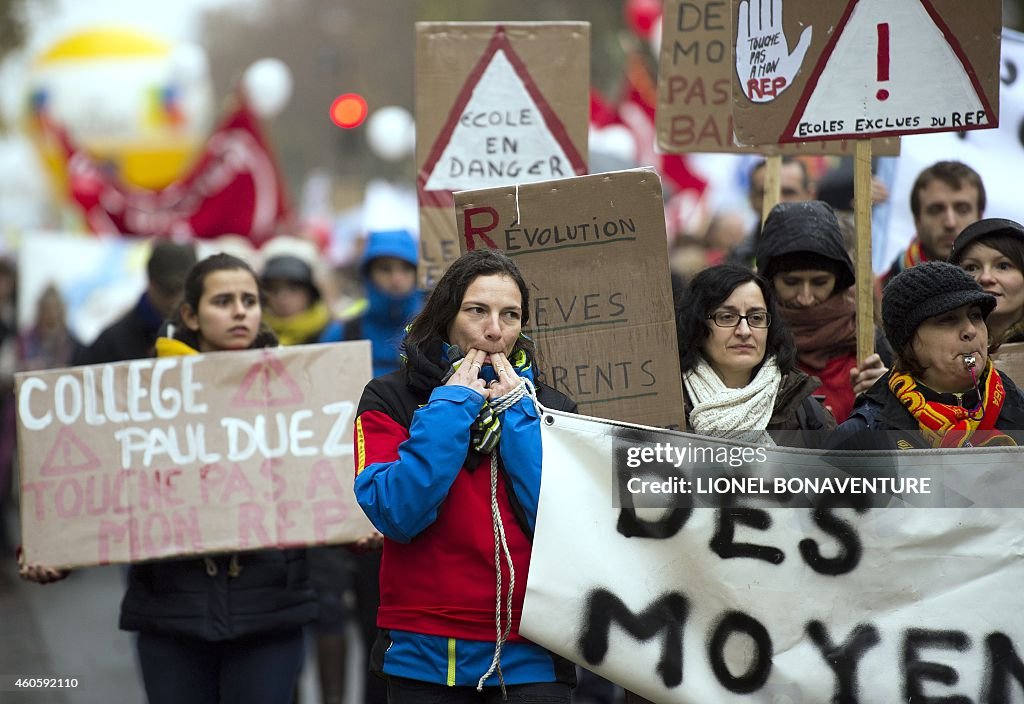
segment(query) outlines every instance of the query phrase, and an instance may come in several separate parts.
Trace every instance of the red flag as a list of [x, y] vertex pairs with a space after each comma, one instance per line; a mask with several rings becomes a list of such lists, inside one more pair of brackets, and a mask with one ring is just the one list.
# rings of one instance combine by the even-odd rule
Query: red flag
[[107, 173], [86, 153], [72, 144], [66, 134], [59, 135], [68, 156], [69, 195], [83, 208], [88, 228], [95, 233], [147, 236], [160, 235], [182, 238], [213, 238], [228, 234], [240, 235], [259, 245], [276, 234], [289, 216], [285, 186], [255, 117], [240, 99], [239, 105], [212, 134], [199, 158], [189, 173], [180, 180], [159, 191], [151, 191], [128, 186]]

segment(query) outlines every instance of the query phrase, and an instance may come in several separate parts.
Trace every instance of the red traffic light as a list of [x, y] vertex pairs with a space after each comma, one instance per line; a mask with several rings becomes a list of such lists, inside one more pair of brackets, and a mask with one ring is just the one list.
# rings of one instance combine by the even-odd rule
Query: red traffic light
[[347, 93], [338, 96], [333, 102], [330, 109], [330, 116], [333, 122], [340, 127], [347, 129], [356, 127], [363, 123], [367, 116], [368, 110], [366, 101], [361, 95], [354, 93]]

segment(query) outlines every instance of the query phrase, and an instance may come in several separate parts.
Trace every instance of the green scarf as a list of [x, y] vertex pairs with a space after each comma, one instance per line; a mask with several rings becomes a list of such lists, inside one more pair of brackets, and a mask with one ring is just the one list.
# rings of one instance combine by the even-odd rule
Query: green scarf
[[[471, 430], [471, 443], [474, 450], [482, 454], [491, 454], [500, 441], [501, 431], [501, 422], [498, 414], [493, 411], [492, 402], [488, 402], [483, 405]], [[526, 352], [520, 349], [514, 353], [510, 360], [518, 376], [526, 376], [532, 379], [531, 364]]]

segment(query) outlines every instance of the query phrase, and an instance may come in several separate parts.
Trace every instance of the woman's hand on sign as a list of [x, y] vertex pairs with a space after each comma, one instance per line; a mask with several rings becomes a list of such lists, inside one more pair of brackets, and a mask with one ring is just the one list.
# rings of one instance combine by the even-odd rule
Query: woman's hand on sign
[[19, 572], [19, 576], [23, 579], [41, 584], [45, 584], [59, 581], [65, 578], [70, 574], [70, 570], [62, 570], [38, 564], [29, 564], [26, 559], [22, 550], [18, 548], [17, 553]]
[[487, 353], [471, 347], [461, 362], [458, 368], [447, 381], [446, 385], [458, 385], [467, 387], [475, 390], [485, 397], [488, 396], [487, 388], [484, 380], [479, 377]]
[[878, 354], [876, 353], [866, 358], [856, 367], [850, 370], [850, 376], [855, 395], [858, 395], [865, 392], [882, 376], [888, 371]]

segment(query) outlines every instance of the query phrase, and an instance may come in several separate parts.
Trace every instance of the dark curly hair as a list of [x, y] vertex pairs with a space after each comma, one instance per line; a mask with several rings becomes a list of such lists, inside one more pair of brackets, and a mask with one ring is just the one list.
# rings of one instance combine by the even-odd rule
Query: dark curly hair
[[[767, 281], [760, 275], [742, 266], [731, 264], [722, 264], [702, 271], [695, 276], [689, 285], [684, 302], [677, 316], [676, 323], [681, 371], [685, 374], [695, 368], [701, 359], [704, 343], [710, 336], [709, 322], [706, 316], [712, 313], [740, 286], [753, 281], [761, 290], [767, 311], [771, 317], [766, 340], [765, 358], [774, 355], [781, 374], [789, 373], [795, 368], [796, 352], [792, 335], [779, 313], [775, 295]], [[760, 363], [754, 370], [754, 375], [760, 368]]]
[[[260, 281], [253, 269], [243, 259], [224, 253], [219, 253], [210, 256], [196, 263], [187, 273], [183, 291], [183, 299], [178, 305], [169, 322], [173, 327], [173, 337], [195, 349], [200, 350], [200, 334], [186, 327], [183, 317], [183, 311], [186, 305], [193, 311], [198, 311], [201, 298], [204, 291], [206, 276], [219, 271], [242, 270], [252, 275], [258, 289], [261, 308], [265, 306], [265, 294], [261, 286]], [[277, 337], [261, 318], [260, 327], [250, 349], [278, 346]]]
[[[405, 344], [424, 349], [428, 341], [435, 338], [447, 341], [448, 331], [460, 308], [466, 291], [471, 283], [479, 276], [504, 275], [512, 279], [520, 291], [522, 312], [521, 323], [524, 329], [530, 320], [530, 306], [529, 289], [517, 265], [501, 251], [489, 249], [477, 249], [464, 254], [452, 263], [430, 294], [422, 310], [411, 323]], [[533, 341], [528, 337], [521, 335], [515, 345], [515, 350], [523, 349], [536, 364], [536, 351]]]

